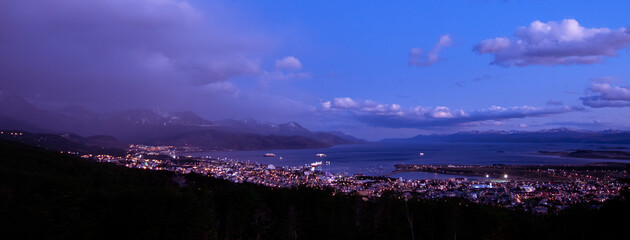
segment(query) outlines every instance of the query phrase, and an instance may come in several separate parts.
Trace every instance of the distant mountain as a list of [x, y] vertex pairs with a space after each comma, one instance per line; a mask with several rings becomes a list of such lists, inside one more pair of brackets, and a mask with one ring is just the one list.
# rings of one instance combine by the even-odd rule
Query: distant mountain
[[[278, 124], [248, 119], [242, 121], [229, 119], [215, 122], [209, 121], [189, 111], [181, 112], [167, 112], [144, 109], [134, 109], [104, 113], [95, 113], [81, 106], [70, 106], [50, 111], [38, 108], [16, 95], [2, 94], [0, 98], [0, 129], [10, 129], [44, 133], [52, 133], [56, 134], [70, 132], [78, 136], [109, 135], [128, 143], [150, 144], [172, 142], [188, 142], [211, 149], [223, 148], [228, 149], [265, 149], [272, 148], [327, 147], [335, 145], [360, 143], [365, 141], [340, 133], [312, 132], [296, 122]], [[215, 145], [201, 140], [213, 136], [209, 141]], [[223, 141], [233, 144], [230, 148]], [[246, 139], [245, 135], [258, 141]], [[295, 144], [288, 140], [293, 138]], [[256, 141], [259, 145], [255, 146]]]
[[277, 124], [266, 122], [257, 121], [252, 119], [246, 119], [241, 121], [230, 119], [226, 119], [228, 120], [216, 121], [217, 127], [213, 129], [227, 132], [236, 133], [250, 133], [262, 135], [291, 136], [302, 136], [316, 140], [328, 145], [354, 144], [367, 142], [364, 140], [360, 139], [338, 132], [313, 132], [305, 128], [296, 122], [290, 122], [282, 124]]
[[9, 117], [0, 115], [0, 125], [2, 129], [11, 130], [20, 130], [32, 132], [46, 133], [52, 131], [37, 127], [25, 122]]
[[[63, 128], [75, 125], [75, 122], [70, 118], [41, 109], [29, 103], [20, 97], [16, 95], [3, 93], [0, 97], [0, 114], [4, 118], [12, 119], [12, 124], [16, 124], [25, 126], [24, 130], [32, 131], [36, 129], [52, 131], [56, 130], [56, 128]], [[3, 124], [0, 128], [6, 129], [13, 127]]]
[[404, 139], [385, 139], [380, 142], [391, 142], [404, 143], [436, 141], [443, 142], [524, 142], [557, 143], [603, 143], [630, 144], [630, 132], [614, 130], [596, 131], [569, 129], [568, 128], [557, 128], [553, 129], [547, 129], [536, 131], [498, 131], [494, 130], [486, 131], [475, 131], [459, 132], [454, 134], [444, 135], [419, 135], [415, 137]]
[[239, 120], [229, 119], [225, 120], [217, 121], [216, 122], [218, 129], [230, 132], [247, 133], [251, 133], [263, 135], [301, 135], [312, 134], [309, 130], [303, 127], [299, 124], [295, 122], [291, 122], [282, 124], [278, 124], [267, 122], [259, 121], [252, 119]]
[[157, 145], [190, 145], [200, 147], [205, 150], [249, 150], [272, 149], [292, 149], [315, 148], [324, 148], [333, 146], [333, 144], [329, 144], [325, 142], [310, 138], [296, 135], [290, 136], [269, 135], [265, 136], [257, 134], [235, 133], [231, 133], [213, 130], [205, 130], [181, 134], [167, 139], [157, 141], [152, 144]]
[[366, 140], [357, 138], [353, 136], [345, 134], [341, 132], [337, 131], [328, 131], [330, 132], [325, 132], [334, 135], [338, 137], [346, 140], [349, 141], [357, 143], [363, 143], [367, 142]]

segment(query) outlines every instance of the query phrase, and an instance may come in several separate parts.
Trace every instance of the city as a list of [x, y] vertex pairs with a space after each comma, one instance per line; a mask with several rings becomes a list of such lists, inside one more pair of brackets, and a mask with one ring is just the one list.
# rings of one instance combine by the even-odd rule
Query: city
[[4, 239], [294, 239], [414, 239], [500, 239], [627, 239], [630, 211], [630, 26], [630, 0], [593, 1], [467, 0], [442, 1], [122, 0], [0, 0], [0, 236]]
[[[516, 180], [506, 174], [498, 178], [469, 178], [463, 177], [443, 179], [409, 180], [398, 178], [364, 176], [360, 174], [350, 175], [329, 173], [310, 165], [290, 167], [275, 166], [271, 164], [265, 165], [247, 161], [236, 161], [232, 159], [220, 159], [205, 157], [183, 157], [178, 155], [195, 149], [188, 147], [131, 145], [127, 157], [115, 157], [108, 155], [81, 155], [82, 158], [121, 165], [131, 168], [172, 171], [182, 174], [195, 173], [210, 177], [223, 179], [238, 183], [248, 182], [274, 188], [289, 188], [306, 187], [318, 189], [330, 189], [335, 193], [360, 195], [366, 201], [389, 194], [405, 199], [416, 198], [435, 199], [453, 197], [466, 199], [472, 202], [528, 211], [540, 214], [555, 213], [575, 205], [586, 205], [592, 208], [599, 208], [603, 202], [620, 196], [620, 192], [628, 189], [630, 185], [620, 180], [630, 176], [626, 170], [567, 170], [566, 167], [555, 169], [550, 166], [542, 166], [534, 171], [544, 171], [559, 178], [555, 181]], [[182, 179], [174, 179], [181, 185], [185, 184]]]

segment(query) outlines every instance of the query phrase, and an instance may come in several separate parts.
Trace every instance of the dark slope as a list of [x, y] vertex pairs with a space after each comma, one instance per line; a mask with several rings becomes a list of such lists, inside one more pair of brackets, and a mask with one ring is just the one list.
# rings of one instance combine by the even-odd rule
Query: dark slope
[[338, 194], [334, 196], [328, 191], [305, 189], [273, 189], [250, 184], [237, 184], [192, 174], [183, 176], [187, 186], [179, 187], [173, 180], [173, 172], [146, 171], [93, 162], [16, 143], [0, 141], [0, 235], [4, 239], [411, 239], [410, 222], [417, 239], [495, 239], [625, 239], [630, 207], [627, 201], [611, 201], [599, 210], [579, 207], [556, 216], [536, 216], [521, 212], [469, 203], [460, 199], [404, 201], [388, 195], [365, 202], [360, 197]]
[[189, 192], [180, 191], [170, 179], [173, 174], [166, 172], [149, 172], [90, 162], [68, 155], [45, 151], [20, 144], [0, 141], [0, 217], [0, 235], [4, 239], [187, 239], [201, 239], [209, 232], [211, 214], [206, 216], [208, 205]]
[[4, 130], [0, 130], [0, 140], [4, 140], [17, 142], [58, 152], [75, 152], [79, 154], [105, 154], [117, 156], [122, 156], [126, 155], [127, 146], [111, 136], [96, 136], [85, 138], [72, 134], [36, 134], [23, 131]]

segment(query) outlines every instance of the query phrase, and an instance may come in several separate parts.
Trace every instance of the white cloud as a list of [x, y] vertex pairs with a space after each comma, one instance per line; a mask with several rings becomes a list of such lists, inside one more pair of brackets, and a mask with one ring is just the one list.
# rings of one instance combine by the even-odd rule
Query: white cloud
[[493, 125], [500, 124], [503, 120], [520, 118], [535, 117], [550, 115], [583, 110], [580, 108], [565, 106], [561, 106], [550, 108], [546, 108], [527, 106], [504, 107], [498, 106], [492, 106], [488, 108], [467, 112], [463, 110], [454, 110], [444, 106], [428, 107], [418, 106], [406, 109], [397, 104], [383, 104], [368, 100], [358, 100], [347, 97], [342, 98], [336, 98], [331, 101], [326, 101], [322, 103], [321, 111], [332, 113], [349, 113], [359, 120], [368, 124], [375, 126], [397, 128], [417, 128], [451, 126], [464, 126]]
[[431, 117], [436, 118], [453, 118], [454, 116], [453, 112], [452, 114], [449, 108], [441, 106], [438, 106], [434, 108], [430, 115]]
[[587, 96], [581, 98], [583, 104], [594, 108], [611, 107], [630, 107], [630, 87], [616, 86], [611, 85], [611, 81], [608, 79], [594, 79], [587, 90]]
[[330, 110], [332, 107], [332, 103], [330, 101], [326, 101], [321, 104], [322, 105], [322, 109], [325, 110]]
[[448, 47], [452, 45], [452, 41], [449, 34], [441, 36], [439, 40], [435, 45], [431, 51], [425, 56], [423, 54], [423, 50], [420, 48], [412, 48], [410, 51], [409, 58], [408, 62], [409, 66], [415, 66], [419, 67], [428, 66], [435, 64], [439, 59], [438, 53], [445, 47]]
[[335, 98], [334, 101], [334, 107], [336, 108], [340, 108], [345, 109], [354, 108], [358, 107], [358, 104], [352, 99], [348, 97], [343, 97], [345, 98]]
[[204, 87], [213, 92], [221, 93], [232, 94], [236, 93], [238, 90], [231, 82], [226, 81], [222, 82], [218, 82], [209, 84]]
[[262, 71], [259, 77], [263, 84], [265, 84], [269, 81], [282, 81], [289, 80], [310, 78], [312, 74], [304, 72], [298, 72], [302, 67], [302, 63], [296, 58], [292, 56], [288, 56], [281, 59], [276, 60], [275, 65], [275, 71], [267, 72], [269, 71]]
[[310, 78], [311, 74], [309, 73], [297, 72], [287, 72], [289, 73], [279, 71], [267, 72], [265, 71], [261, 73], [260, 78], [263, 81], [271, 81], [275, 80], [280, 81], [290, 80], [301, 79]]
[[276, 60], [275, 65], [276, 69], [281, 70], [300, 70], [302, 67], [302, 63], [296, 58], [292, 56], [287, 56], [282, 59]]
[[515, 34], [515, 39], [501, 37], [485, 40], [476, 45], [474, 50], [481, 54], [490, 54], [495, 56], [492, 63], [504, 66], [551, 65], [592, 64], [603, 62], [605, 57], [612, 57], [617, 55], [617, 51], [626, 47], [630, 44], [630, 31], [625, 28], [614, 30], [607, 28], [586, 28], [582, 26], [574, 19], [566, 19], [558, 23], [553, 21], [546, 22], [534, 21], [527, 27], [520, 27]]

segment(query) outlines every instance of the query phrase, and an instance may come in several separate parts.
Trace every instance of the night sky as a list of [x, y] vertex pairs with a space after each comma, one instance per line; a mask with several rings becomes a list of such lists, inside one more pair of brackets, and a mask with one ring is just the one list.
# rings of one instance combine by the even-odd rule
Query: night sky
[[0, 4], [0, 94], [17, 94], [41, 108], [54, 109], [69, 105], [80, 105], [99, 112], [138, 108], [172, 111], [190, 110], [209, 120], [250, 118], [280, 123], [295, 120], [311, 130], [333, 130], [372, 140], [388, 137], [410, 137], [418, 134], [449, 133], [468, 130], [533, 130], [562, 127], [596, 130], [611, 129], [630, 130], [630, 32], [629, 1], [461, 0], [457, 1], [252, 1], [160, 0], [2, 0]]

